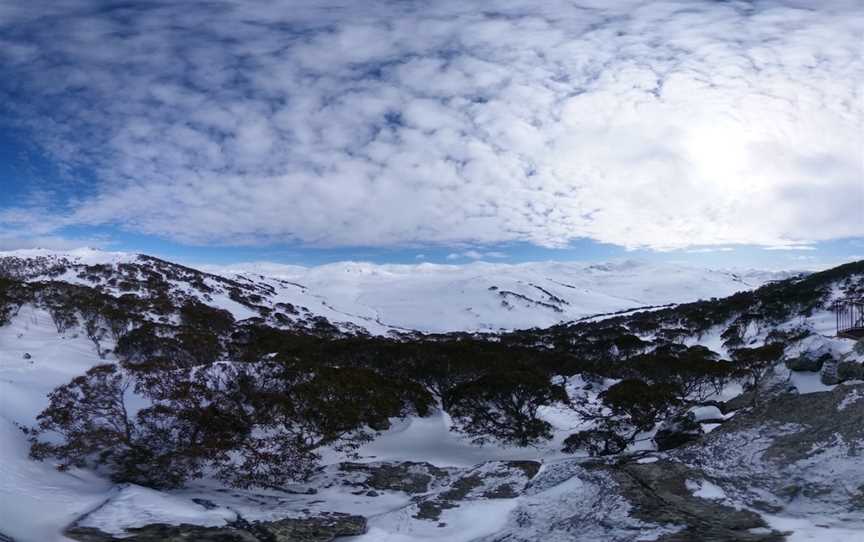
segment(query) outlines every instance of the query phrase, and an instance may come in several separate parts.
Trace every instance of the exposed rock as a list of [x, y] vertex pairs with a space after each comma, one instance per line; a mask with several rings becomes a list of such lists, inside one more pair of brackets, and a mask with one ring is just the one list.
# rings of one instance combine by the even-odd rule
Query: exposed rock
[[854, 510], [859, 510], [864, 512], [864, 484], [863, 484], [857, 488], [857, 492], [852, 496], [850, 503]]
[[[448, 510], [472, 506], [487, 500], [511, 500], [512, 506], [501, 529], [477, 542], [636, 542], [649, 539], [665, 542], [782, 542], [786, 535], [771, 528], [759, 514], [766, 513], [821, 524], [831, 520], [845, 529], [864, 528], [864, 471], [861, 467], [864, 439], [864, 385], [838, 385], [833, 391], [795, 395], [780, 393], [768, 396], [758, 405], [745, 409], [699, 440], [650, 459], [630, 457], [604, 461], [573, 458], [544, 464], [530, 461], [490, 461], [471, 468], [438, 468], [426, 463], [345, 463], [322, 469], [315, 482], [368, 499], [390, 492], [414, 497], [388, 513], [411, 533], [413, 521], [423, 525], [416, 529], [457, 528], [448, 524]], [[363, 533], [366, 521], [361, 517], [311, 512], [309, 518], [251, 523], [240, 521], [221, 527], [151, 525], [129, 530], [123, 538], [80, 527], [69, 529], [68, 537], [84, 542], [184, 542], [324, 542], [339, 536]], [[320, 501], [308, 500], [311, 509]]]
[[832, 355], [828, 353], [820, 355], [810, 352], [806, 352], [795, 358], [790, 358], [785, 361], [785, 365], [792, 371], [796, 371], [819, 372], [825, 362], [833, 359]]
[[837, 371], [837, 377], [840, 383], [852, 380], [864, 380], [864, 364], [853, 361], [843, 361], [838, 364]]
[[264, 542], [268, 541], [265, 535], [269, 534], [274, 542], [328, 542], [338, 537], [359, 535], [365, 533], [367, 523], [365, 518], [361, 516], [335, 513], [306, 519], [286, 519], [273, 522], [256, 524], [258, 530], [264, 530], [258, 538]]
[[140, 528], [129, 528], [123, 536], [115, 536], [95, 528], [78, 526], [67, 529], [63, 534], [68, 538], [81, 542], [229, 542], [264, 542], [246, 531], [227, 526], [223, 527], [204, 527], [184, 524], [180, 525], [151, 524]]
[[823, 384], [828, 385], [837, 385], [840, 381], [838, 373], [838, 363], [833, 358], [824, 363], [820, 373], [820, 379]]
[[[765, 513], [822, 524], [830, 520], [847, 529], [864, 528], [864, 399], [864, 385], [840, 385], [830, 392], [802, 394], [768, 394], [760, 404], [742, 410], [711, 433], [671, 451], [648, 458], [620, 457], [614, 460], [567, 459], [544, 464], [531, 461], [490, 461], [471, 468], [439, 468], [427, 463], [344, 463], [324, 468], [312, 481], [317, 486], [356, 495], [360, 500], [399, 493], [403, 503], [388, 513], [407, 529], [456, 529], [456, 524], [449, 526], [447, 510], [472, 506], [487, 500], [513, 500], [504, 525], [495, 533], [481, 538], [477, 542], [588, 542], [634, 542], [649, 539], [665, 542], [781, 542], [785, 535], [772, 529], [759, 514]], [[241, 520], [222, 527], [152, 525], [127, 531], [123, 537], [75, 526], [66, 535], [82, 542], [186, 542], [325, 542], [339, 536], [363, 533], [366, 523], [363, 517], [307, 511], [308, 518], [248, 523]], [[687, 433], [689, 424], [680, 419], [668, 427], [670, 434]], [[326, 502], [310, 499], [304, 501], [312, 511]], [[214, 494], [212, 501], [195, 503], [227, 506]]]
[[536, 475], [540, 469], [540, 463], [532, 461], [489, 461], [469, 470], [453, 481], [446, 490], [417, 500], [415, 518], [438, 521], [443, 510], [457, 508], [462, 501], [484, 499], [505, 499], [514, 498], [522, 494], [528, 484]]
[[758, 514], [750, 511], [741, 510], [710, 500], [694, 496], [687, 486], [687, 480], [703, 479], [705, 474], [680, 463], [665, 461], [659, 461], [654, 463], [643, 464], [629, 463], [616, 468], [604, 467], [618, 484], [618, 488], [634, 508], [631, 514], [640, 519], [655, 523], [681, 525], [683, 529], [662, 536], [656, 540], [668, 542], [768, 542], [785, 540], [781, 534], [770, 530]]
[[744, 409], [752, 405], [754, 401], [754, 392], [751, 390], [747, 390], [724, 403], [724, 408], [720, 410], [725, 414], [726, 414]]
[[864, 440], [864, 403], [852, 401], [840, 416], [840, 407], [848, 396], [856, 396], [864, 389], [864, 385], [850, 386], [845, 385], [836, 387], [833, 391], [795, 395], [786, 394], [778, 396], [747, 413], [734, 417], [720, 428], [711, 433], [707, 440], [708, 449], [714, 450], [722, 447], [731, 453], [737, 450], [728, 444], [728, 436], [733, 433], [741, 434], [757, 431], [770, 438], [770, 444], [765, 452], [766, 458], [780, 460], [787, 463], [812, 457], [830, 447], [838, 437], [849, 443]]
[[699, 443], [672, 452], [672, 457], [695, 468], [699, 468], [734, 501], [764, 511], [798, 517], [810, 517], [812, 521], [825, 522], [825, 516], [864, 529], [864, 516], [855, 504], [856, 489], [864, 485], [864, 471], [861, 467], [864, 448], [864, 401], [855, 400], [864, 390], [864, 385], [851, 386], [839, 385], [833, 391], [795, 395], [787, 394], [779, 395], [747, 412], [742, 412], [703, 438]]
[[186, 524], [176, 525], [153, 524], [138, 528], [129, 528], [122, 536], [116, 536], [91, 527], [72, 526], [63, 533], [68, 538], [82, 542], [330, 542], [337, 537], [361, 535], [366, 532], [366, 519], [360, 516], [337, 513], [330, 513], [308, 518], [291, 518], [268, 522], [249, 522], [241, 520], [219, 527], [206, 527]]
[[636, 542], [642, 540], [654, 540], [659, 536], [677, 531], [680, 527], [660, 525], [654, 522], [645, 522], [631, 515], [632, 506], [623, 495], [614, 479], [606, 469], [587, 465], [578, 458], [546, 465], [529, 486], [508, 519], [506, 526], [496, 534], [481, 538], [481, 542]]
[[684, 414], [665, 421], [660, 426], [654, 437], [654, 441], [660, 451], [676, 448], [701, 437], [703, 433], [701, 424], [697, 422], [692, 412], [688, 412]]
[[340, 463], [338, 467], [341, 472], [364, 475], [365, 478], [351, 483], [351, 485], [358, 485], [366, 489], [385, 491], [401, 491], [411, 494], [417, 494], [429, 492], [432, 481], [448, 477], [447, 471], [425, 462], [404, 462], [400, 463]]

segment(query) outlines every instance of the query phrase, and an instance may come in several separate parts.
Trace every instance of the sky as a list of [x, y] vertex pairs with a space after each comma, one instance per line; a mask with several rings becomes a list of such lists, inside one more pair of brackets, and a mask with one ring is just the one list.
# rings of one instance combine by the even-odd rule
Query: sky
[[202, 264], [267, 261], [308, 265], [344, 260], [404, 263], [494, 261], [649, 259], [709, 265], [787, 268], [818, 267], [864, 257], [864, 5], [858, 0], [483, 0], [228, 0], [186, 1], [0, 0], [0, 250], [36, 247], [61, 249], [83, 246], [149, 253]]

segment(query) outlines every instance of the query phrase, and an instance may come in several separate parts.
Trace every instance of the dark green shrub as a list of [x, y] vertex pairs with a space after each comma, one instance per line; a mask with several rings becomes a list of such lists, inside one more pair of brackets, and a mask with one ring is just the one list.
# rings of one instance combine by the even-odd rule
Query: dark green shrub
[[731, 355], [734, 362], [736, 375], [744, 381], [746, 386], [753, 392], [753, 404], [758, 403], [761, 385], [767, 376], [773, 371], [784, 352], [784, 345], [780, 343], [772, 343], [754, 348], [742, 348], [732, 351]]
[[481, 444], [493, 440], [524, 447], [552, 438], [551, 425], [538, 417], [538, 407], [568, 401], [566, 392], [562, 386], [553, 384], [545, 375], [532, 371], [523, 370], [489, 374], [456, 387], [445, 395], [444, 407], [453, 420], [453, 430], [467, 435], [476, 443]]
[[601, 401], [611, 410], [614, 415], [623, 416], [634, 426], [638, 429], [644, 431], [650, 430], [655, 425], [659, 418], [673, 407], [680, 404], [680, 389], [676, 384], [666, 383], [648, 384], [643, 381], [634, 379], [627, 379], [615, 384], [600, 394]]
[[196, 301], [191, 301], [184, 304], [180, 309], [181, 324], [201, 330], [205, 330], [218, 335], [226, 334], [233, 328], [234, 322], [234, 318], [229, 311], [212, 307]]
[[578, 432], [570, 435], [563, 442], [564, 446], [562, 450], [565, 453], [575, 453], [581, 449], [586, 450], [591, 457], [619, 454], [625, 450], [628, 444], [628, 440], [613, 429], [606, 428], [604, 429], [592, 429]]

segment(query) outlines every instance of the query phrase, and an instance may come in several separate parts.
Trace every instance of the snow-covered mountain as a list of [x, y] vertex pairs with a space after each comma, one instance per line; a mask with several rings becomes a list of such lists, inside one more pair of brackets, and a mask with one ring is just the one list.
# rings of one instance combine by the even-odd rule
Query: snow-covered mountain
[[[771, 273], [734, 273], [646, 263], [431, 266], [380, 266], [351, 263], [309, 268], [281, 267], [201, 271], [142, 255], [83, 250], [70, 252], [22, 251], [0, 254], [0, 541], [47, 542], [73, 540], [92, 542], [196, 540], [200, 542], [326, 541], [353, 534], [358, 542], [485, 542], [542, 540], [772, 542], [806, 540], [858, 541], [864, 529], [864, 476], [856, 450], [864, 446], [864, 388], [855, 375], [864, 374], [864, 343], [836, 336], [831, 305], [835, 299], [864, 296], [864, 261], [789, 281]], [[494, 442], [480, 448], [453, 429], [455, 419], [441, 404], [425, 415], [410, 413], [398, 418], [350, 455], [334, 448], [321, 448], [321, 466], [310, 479], [295, 486], [228, 488], [209, 476], [193, 479], [185, 488], [154, 489], [133, 483], [112, 483], [104, 469], [74, 467], [61, 472], [49, 461], [33, 462], [25, 427], [35, 427], [52, 391], [103, 363], [154, 376], [148, 385], [160, 386], [175, 369], [249, 364], [283, 354], [338, 368], [345, 359], [415, 382], [409, 364], [429, 350], [431, 364], [447, 363], [444, 377], [461, 362], [492, 361], [497, 372], [509, 352], [528, 351], [530, 363], [547, 364], [570, 398], [596, 405], [614, 383], [633, 376], [631, 362], [643, 354], [662, 351], [661, 362], [733, 359], [736, 350], [781, 344], [784, 360], [766, 381], [763, 401], [757, 406], [735, 378], [684, 409], [690, 423], [688, 444], [667, 450], [656, 444], [658, 433], [670, 420], [659, 421], [608, 462], [561, 448], [574, 433], [597, 422], [561, 402], [541, 405], [538, 416], [550, 425], [551, 437], [535, 446], [521, 447]], [[139, 363], [135, 346], [181, 364], [168, 370]], [[484, 330], [480, 336], [457, 334], [426, 337], [406, 330]], [[490, 333], [498, 328], [539, 328], [510, 333]], [[847, 375], [826, 375], [825, 366], [847, 370]], [[131, 397], [136, 410], [146, 403], [139, 397]]]
[[[548, 326], [602, 314], [725, 296], [795, 274], [754, 270], [716, 270], [627, 260], [602, 264], [542, 262], [511, 265], [480, 262], [463, 265], [380, 265], [358, 262], [345, 262], [309, 268], [298, 266], [263, 263], [228, 266], [201, 266], [202, 270], [257, 291], [271, 307], [281, 302], [299, 308], [306, 317], [321, 316], [334, 323], [347, 323], [364, 328], [373, 334], [396, 330], [412, 330], [428, 333], [460, 331], [495, 331]], [[82, 249], [68, 252], [37, 250], [0, 252], [0, 262], [18, 261], [30, 279], [49, 277], [49, 270], [63, 265], [75, 269], [52, 277], [79, 284], [93, 284], [94, 276], [80, 273], [86, 266], [155, 265], [152, 258], [134, 254]], [[239, 320], [252, 316], [254, 312], [224, 297], [207, 301], [231, 310]], [[212, 288], [222, 289], [216, 276], [201, 279]], [[196, 288], [175, 281], [178, 287], [192, 293]]]
[[741, 290], [751, 289], [772, 280], [788, 277], [792, 273], [755, 271], [726, 271], [632, 261], [601, 264], [541, 262], [514, 265], [480, 262], [463, 265], [420, 264], [416, 265], [381, 265], [353, 262], [333, 264], [310, 268], [264, 264], [239, 265], [226, 268], [205, 268], [229, 276], [260, 280], [264, 276], [278, 278], [305, 286], [308, 293], [320, 297], [325, 305], [341, 312], [395, 327], [413, 329], [425, 332], [488, 331], [542, 327], [604, 313], [725, 296]]

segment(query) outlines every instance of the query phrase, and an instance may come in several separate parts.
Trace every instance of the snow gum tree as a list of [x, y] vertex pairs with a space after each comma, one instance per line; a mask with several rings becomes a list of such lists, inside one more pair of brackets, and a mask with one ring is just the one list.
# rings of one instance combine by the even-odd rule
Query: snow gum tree
[[784, 351], [784, 344], [777, 342], [754, 348], [740, 348], [732, 352], [731, 356], [736, 365], [736, 375], [742, 379], [752, 392], [754, 405], [758, 404], [760, 396], [761, 387], [765, 380], [774, 370]]
[[453, 388], [445, 397], [444, 407], [453, 420], [455, 430], [471, 437], [473, 442], [480, 444], [493, 440], [524, 447], [552, 438], [552, 426], [537, 415], [540, 406], [569, 401], [563, 386], [551, 383], [549, 378], [544, 374], [528, 370], [514, 370], [499, 373], [491, 373]]
[[389, 379], [367, 369], [328, 367], [310, 367], [291, 360], [267, 359], [257, 363], [220, 363], [189, 368], [164, 359], [124, 368], [111, 364], [99, 365], [49, 394], [49, 406], [38, 416], [38, 426], [31, 430], [31, 457], [42, 460], [55, 457], [60, 468], [91, 467], [107, 471], [114, 480], [162, 488], [178, 487], [211, 469], [227, 483], [237, 486], [277, 486], [307, 477], [318, 464], [320, 449], [325, 446], [350, 452], [390, 424], [388, 419], [413, 414], [427, 415], [434, 399], [422, 388]]
[[674, 383], [664, 382], [651, 384], [641, 380], [632, 378], [623, 380], [611, 386], [599, 395], [600, 404], [587, 404], [576, 402], [574, 406], [583, 418], [594, 421], [594, 427], [570, 435], [564, 442], [564, 453], [574, 453], [580, 449], [585, 449], [591, 456], [616, 454], [625, 450], [628, 444], [632, 443], [641, 432], [650, 430], [660, 421], [682, 404], [680, 387]]

